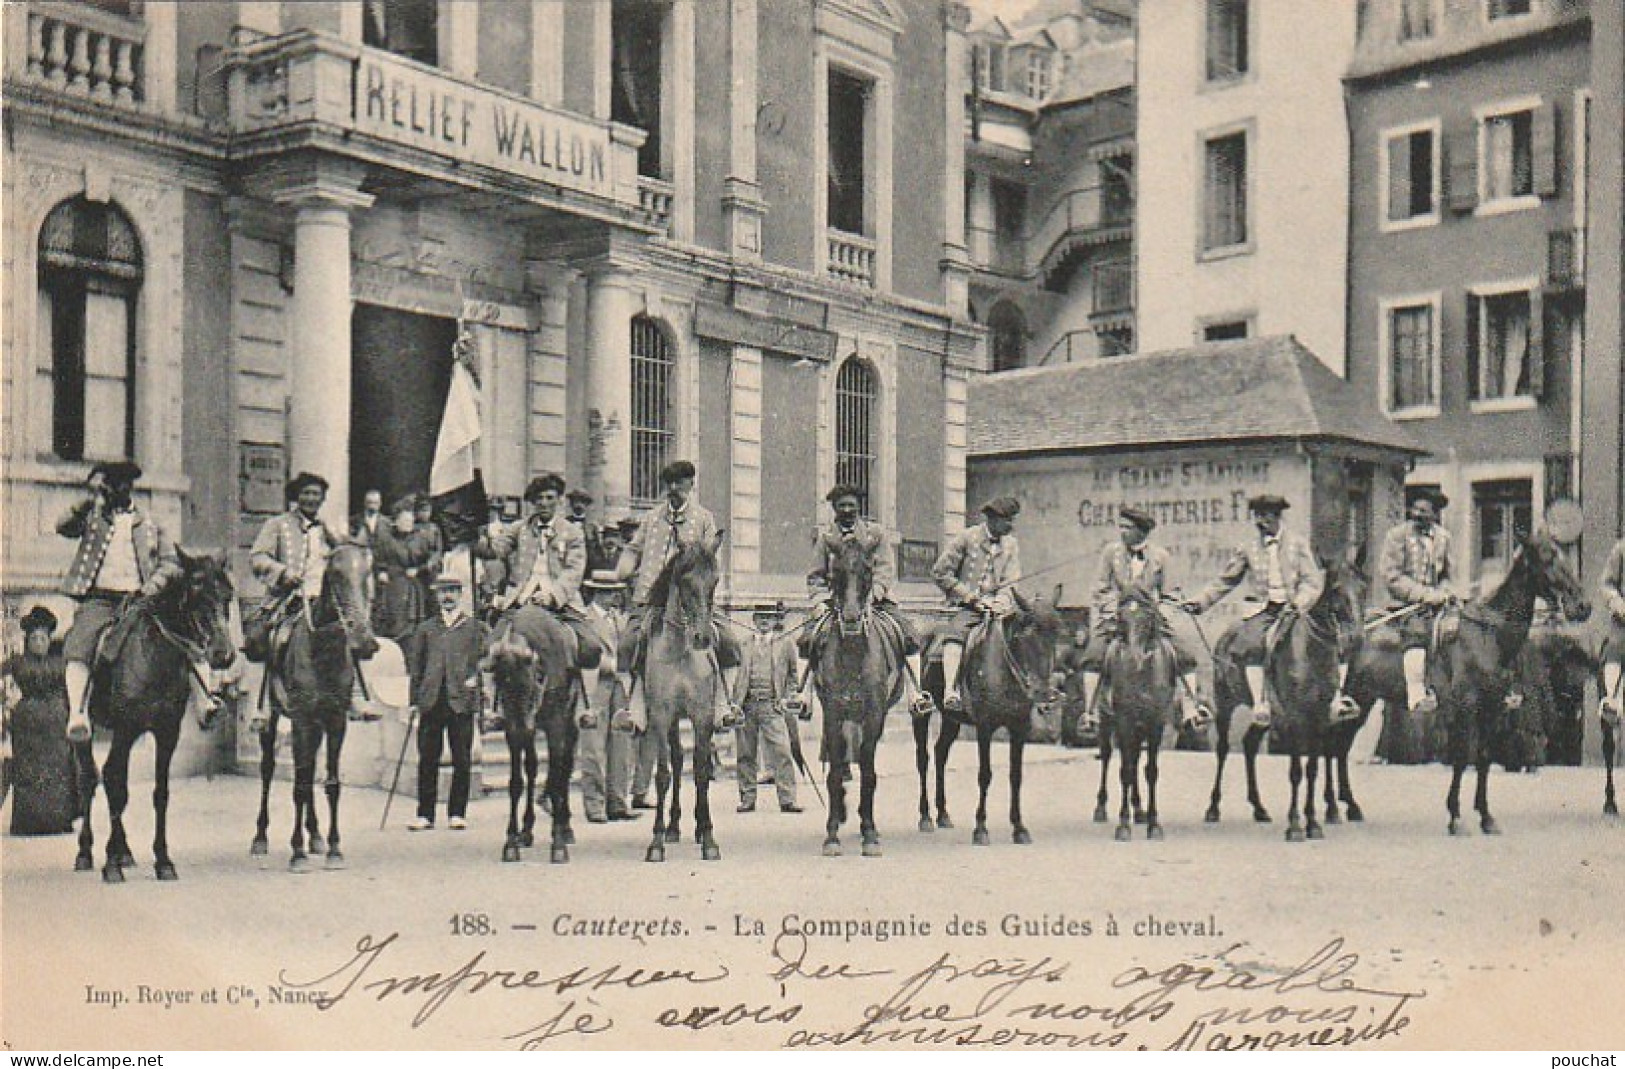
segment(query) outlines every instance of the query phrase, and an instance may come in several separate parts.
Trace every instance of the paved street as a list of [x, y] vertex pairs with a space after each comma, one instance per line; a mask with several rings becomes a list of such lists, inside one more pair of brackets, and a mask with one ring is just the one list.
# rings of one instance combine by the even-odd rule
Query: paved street
[[[975, 746], [956, 748], [950, 797], [957, 829], [918, 834], [906, 726], [896, 719], [883, 755], [878, 809], [886, 856], [862, 860], [854, 829], [839, 860], [819, 856], [823, 816], [809, 791], [807, 813], [735, 815], [731, 780], [713, 793], [723, 862], [702, 864], [691, 840], [674, 846], [662, 868], [641, 861], [650, 823], [578, 826], [571, 865], [548, 865], [544, 844], [519, 866], [498, 863], [504, 799], [475, 800], [469, 832], [406, 833], [410, 806], [398, 798], [387, 834], [377, 828], [385, 796], [373, 790], [344, 795], [345, 872], [286, 873], [287, 784], [277, 784], [273, 855], [263, 867], [248, 857], [256, 785], [244, 778], [181, 781], [174, 787], [172, 841], [181, 882], [160, 885], [151, 874], [146, 792], [132, 804], [131, 835], [142, 864], [122, 887], [71, 871], [71, 841], [4, 839], [4, 1039], [14, 1047], [472, 1047], [661, 1045], [772, 1047], [850, 1026], [936, 956], [1068, 963], [1043, 996], [1119, 1006], [1129, 965], [1155, 970], [1183, 961], [1278, 976], [1340, 938], [1324, 958], [1358, 954], [1346, 976], [1367, 994], [1356, 1023], [1374, 1024], [1398, 1004], [1408, 1021], [1386, 1045], [1572, 1048], [1620, 1044], [1617, 1006], [1625, 827], [1601, 817], [1601, 770], [1589, 768], [1494, 776], [1491, 796], [1505, 835], [1447, 838], [1442, 798], [1448, 775], [1438, 767], [1360, 767], [1354, 771], [1367, 822], [1330, 828], [1325, 842], [1285, 844], [1285, 762], [1266, 758], [1263, 781], [1278, 823], [1263, 829], [1244, 819], [1240, 765], [1233, 765], [1225, 824], [1201, 824], [1212, 757], [1184, 752], [1165, 757], [1162, 795], [1167, 841], [1121, 844], [1088, 819], [1097, 767], [1090, 753], [1038, 748], [1024, 788], [1034, 846], [1010, 844], [1002, 743], [991, 801], [993, 846], [971, 847]], [[461, 980], [439, 996], [365, 988], [381, 977], [453, 970], [484, 949], [478, 968], [577, 976], [540, 992]], [[1211, 1042], [1215, 995], [1184, 987], [1164, 1018], [1118, 1019], [1129, 1045]], [[704, 1030], [661, 1028], [660, 1011], [801, 1004], [794, 1022], [689, 1020]], [[961, 976], [958, 990], [941, 979], [919, 996], [1006, 1013], [1026, 997], [1002, 1002]], [[632, 967], [729, 975], [713, 984], [621, 982]], [[815, 964], [889, 974], [861, 979], [807, 980]], [[343, 997], [325, 1013], [297, 999], [304, 983]], [[1301, 982], [1283, 981], [1267, 995], [1280, 1004], [1308, 998]], [[1106, 1033], [1108, 1028], [1072, 1018], [1057, 1033]], [[801, 974], [771, 979], [787, 958], [802, 962]], [[864, 922], [895, 921], [884, 943]]]

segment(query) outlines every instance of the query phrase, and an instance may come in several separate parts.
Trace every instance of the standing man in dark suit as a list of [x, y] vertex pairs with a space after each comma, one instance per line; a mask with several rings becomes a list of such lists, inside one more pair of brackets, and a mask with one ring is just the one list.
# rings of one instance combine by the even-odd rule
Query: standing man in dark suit
[[796, 772], [782, 703], [795, 689], [795, 658], [791, 641], [776, 628], [783, 615], [778, 605], [759, 605], [753, 615], [757, 634], [742, 644], [741, 662], [733, 680], [732, 702], [744, 709], [744, 717], [736, 730], [736, 772], [740, 796], [738, 812], [754, 811], [758, 784], [758, 744], [762, 743], [771, 764], [781, 812], [801, 812], [796, 802]]
[[453, 831], [466, 829], [466, 808], [470, 789], [472, 744], [477, 714], [481, 707], [479, 663], [486, 649], [489, 633], [485, 624], [466, 615], [461, 609], [462, 583], [456, 576], [442, 575], [433, 582], [439, 612], [422, 621], [402, 643], [410, 675], [412, 704], [419, 710], [418, 747], [418, 811], [408, 830], [419, 831], [433, 828], [437, 799], [438, 773], [444, 740], [449, 737], [453, 769], [448, 809], [448, 825]]
[[595, 502], [593, 496], [585, 490], [578, 487], [570, 489], [566, 496], [569, 507], [567, 519], [576, 524], [583, 532], [587, 553], [587, 571], [613, 570], [618, 562], [618, 550], [612, 555], [606, 551], [601, 528], [589, 519], [586, 509]]

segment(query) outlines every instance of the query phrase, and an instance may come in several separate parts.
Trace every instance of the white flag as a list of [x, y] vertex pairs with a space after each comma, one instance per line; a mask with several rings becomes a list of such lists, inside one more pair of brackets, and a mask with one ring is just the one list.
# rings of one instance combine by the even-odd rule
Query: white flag
[[462, 360], [454, 362], [444, 415], [441, 424], [430, 475], [429, 492], [433, 496], [449, 493], [473, 482], [478, 464], [478, 448], [481, 435], [481, 422], [477, 387]]

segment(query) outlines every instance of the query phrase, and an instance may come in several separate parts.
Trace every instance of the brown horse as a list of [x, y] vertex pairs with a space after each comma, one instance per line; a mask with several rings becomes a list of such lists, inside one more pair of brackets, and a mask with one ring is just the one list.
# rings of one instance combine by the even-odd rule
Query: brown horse
[[[1133, 591], [1119, 600], [1118, 611], [1121, 633], [1104, 655], [1104, 674], [1110, 683], [1108, 723], [1111, 743], [1121, 755], [1119, 774], [1121, 796], [1116, 841], [1131, 842], [1139, 802], [1137, 788], [1141, 751], [1146, 757], [1146, 790], [1144, 815], [1147, 839], [1159, 840], [1164, 837], [1157, 810], [1158, 758], [1163, 731], [1177, 705], [1177, 654], [1163, 636], [1158, 601], [1146, 591]], [[1104, 763], [1110, 760], [1103, 741]]]
[[[112, 744], [99, 776], [105, 784], [111, 824], [102, 874], [106, 883], [124, 882], [124, 869], [134, 865], [122, 818], [128, 799], [128, 768], [132, 747], [141, 736], [151, 731], [156, 743], [153, 801], [155, 814], [154, 851], [156, 877], [166, 881], [178, 878], [166, 841], [170, 767], [190, 694], [190, 675], [200, 650], [214, 669], [227, 669], [236, 657], [228, 623], [233, 586], [222, 562], [210, 556], [191, 557], [177, 549], [182, 574], [155, 596], [135, 598], [113, 636], [122, 643], [113, 662], [94, 667], [89, 712], [93, 723], [112, 730]], [[78, 775], [81, 824], [75, 868], [79, 872], [93, 868], [91, 811], [99, 774], [89, 741], [74, 746]]]
[[[509, 784], [510, 816], [501, 860], [516, 863], [534, 842], [535, 784], [539, 765], [536, 743], [538, 718], [547, 739], [548, 771], [543, 793], [551, 820], [550, 861], [565, 864], [575, 840], [570, 820], [569, 790], [579, 729], [572, 714], [578, 686], [574, 672], [576, 637], [571, 628], [545, 609], [526, 605], [515, 611], [493, 640], [486, 660], [492, 675], [510, 759]], [[524, 798], [523, 823], [519, 818], [519, 801]]]
[[[325, 747], [326, 767], [324, 786], [328, 803], [329, 821], [325, 864], [330, 868], [341, 868], [346, 862], [339, 843], [338, 812], [341, 789], [340, 762], [358, 669], [357, 660], [370, 658], [379, 648], [370, 623], [369, 586], [370, 554], [364, 545], [344, 541], [328, 554], [318, 597], [305, 601], [291, 623], [285, 647], [275, 663], [265, 666], [272, 716], [262, 731], [262, 754], [274, 751], [276, 717], [287, 716], [292, 723], [294, 827], [291, 839], [290, 871], [301, 874], [311, 870], [305, 836], [309, 831], [312, 854], [321, 848], [314, 796], [317, 751]], [[270, 771], [262, 757], [262, 798], [253, 853], [264, 853], [268, 817], [266, 800]]]
[[1452, 779], [1447, 798], [1450, 834], [1466, 834], [1460, 823], [1460, 785], [1467, 765], [1476, 766], [1477, 778], [1474, 804], [1483, 834], [1497, 834], [1501, 829], [1488, 808], [1487, 789], [1489, 767], [1496, 751], [1504, 745], [1512, 720], [1508, 697], [1513, 690], [1513, 669], [1528, 637], [1537, 597], [1554, 604], [1568, 621], [1587, 620], [1591, 608], [1561, 548], [1543, 531], [1521, 540], [1506, 578], [1491, 595], [1461, 608], [1459, 632], [1452, 641], [1442, 642], [1430, 662], [1430, 680], [1440, 700], [1440, 714], [1447, 718]]
[[[713, 733], [717, 731], [716, 700], [723, 679], [717, 657], [713, 602], [719, 578], [717, 556], [724, 534], [719, 531], [712, 543], [681, 546], [663, 568], [651, 591], [646, 627], [643, 677], [648, 723], [641, 745], [654, 751], [657, 796], [654, 827], [646, 855], [648, 861], [665, 861], [665, 843], [680, 840], [680, 784], [683, 767], [683, 753], [679, 730], [681, 716], [687, 715], [693, 727], [696, 838], [705, 861], [721, 860], [721, 852], [715, 838], [709, 802], [709, 787], [714, 771]], [[664, 808], [668, 786], [672, 792], [669, 818]]]
[[905, 673], [901, 635], [892, 634], [871, 607], [873, 569], [866, 551], [857, 541], [844, 542], [831, 559], [828, 574], [833, 613], [812, 640], [816, 653], [815, 685], [823, 713], [823, 736], [828, 764], [829, 805], [823, 854], [832, 857], [842, 854], [838, 831], [847, 818], [846, 787], [851, 761], [858, 760], [860, 792], [859, 813], [863, 857], [881, 856], [880, 838], [874, 818], [874, 800], [877, 778], [875, 759], [887, 712], [901, 697]]
[[[1290, 804], [1285, 839], [1290, 842], [1324, 838], [1324, 831], [1316, 815], [1316, 779], [1321, 757], [1329, 757], [1333, 745], [1332, 702], [1336, 693], [1339, 653], [1354, 615], [1353, 603], [1344, 590], [1338, 569], [1329, 570], [1320, 596], [1306, 614], [1289, 609], [1280, 621], [1266, 661], [1266, 683], [1275, 712], [1270, 726], [1272, 751], [1289, 755]], [[1328, 813], [1334, 812], [1329, 768], [1326, 800]], [[1300, 823], [1298, 790], [1308, 776]]]

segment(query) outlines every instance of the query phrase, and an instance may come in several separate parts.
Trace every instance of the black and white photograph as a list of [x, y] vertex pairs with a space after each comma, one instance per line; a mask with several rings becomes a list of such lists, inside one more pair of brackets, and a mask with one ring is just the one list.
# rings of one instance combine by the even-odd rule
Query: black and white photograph
[[1615, 783], [1625, 719], [1625, 10], [1623, 0], [0, 0], [0, 713], [0, 1048], [42, 1054], [228, 1051], [1537, 1051], [1553, 1068], [1617, 1064], [1625, 938], [1625, 835]]

